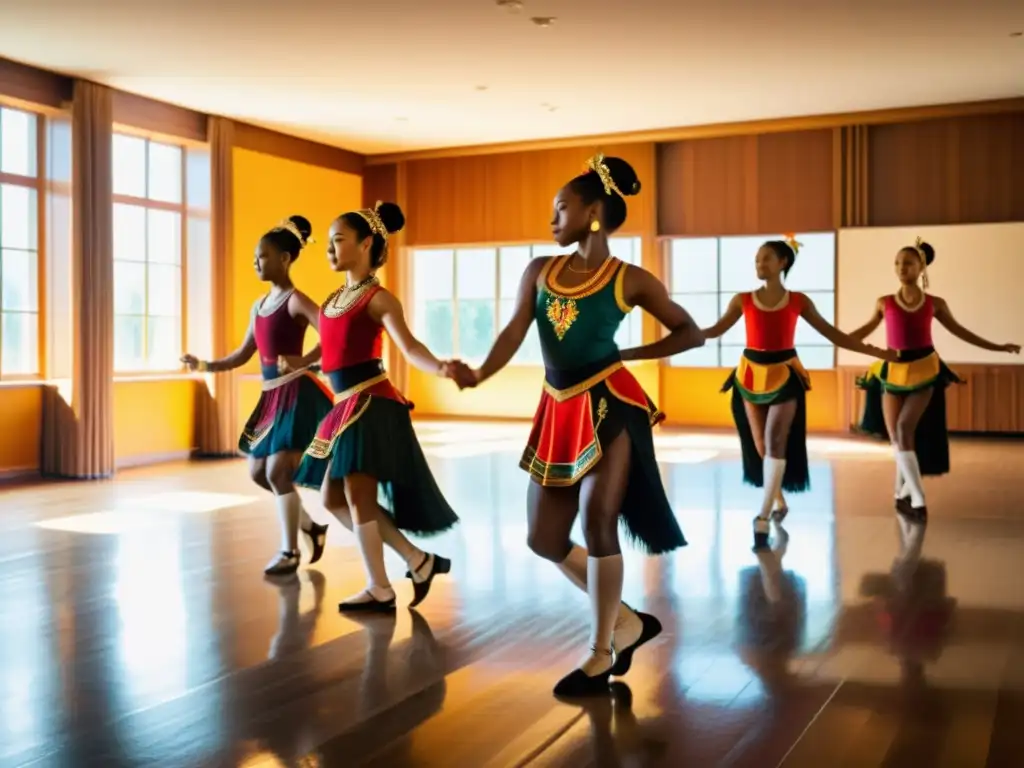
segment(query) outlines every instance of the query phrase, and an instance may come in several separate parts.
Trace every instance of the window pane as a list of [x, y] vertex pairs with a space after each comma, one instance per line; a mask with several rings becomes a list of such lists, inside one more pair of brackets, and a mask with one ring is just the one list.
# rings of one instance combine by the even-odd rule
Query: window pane
[[[813, 302], [820, 315], [829, 323], [835, 325], [835, 294], [831, 292], [807, 292], [806, 296]], [[806, 344], [831, 346], [825, 339], [806, 322], [801, 319], [798, 323], [795, 339], [798, 346]]]
[[127, 261], [146, 262], [146, 209], [139, 206], [120, 204], [115, 204], [113, 212], [113, 253], [115, 261]]
[[451, 299], [453, 294], [454, 255], [452, 250], [417, 250], [413, 252], [414, 274], [414, 295], [418, 301], [425, 301], [433, 299]]
[[179, 369], [180, 365], [178, 361], [182, 352], [181, 347], [181, 323], [179, 318], [167, 317], [150, 317], [147, 323], [148, 337], [148, 359], [146, 367], [152, 370], [166, 371]]
[[738, 363], [746, 346], [738, 345], [731, 345], [721, 344], [721, 366], [729, 368], [734, 368]]
[[37, 276], [38, 256], [36, 252], [26, 251], [3, 250], [0, 254], [0, 308], [5, 311], [38, 311], [38, 280]]
[[553, 256], [566, 254], [575, 252], [577, 246], [573, 245], [563, 248], [554, 243], [540, 244], [532, 246], [533, 257], [538, 258], [546, 256]]
[[179, 213], [168, 211], [147, 209], [148, 225], [147, 237], [148, 249], [147, 256], [150, 263], [172, 264], [177, 265], [181, 263], [181, 217]]
[[[511, 361], [512, 365], [538, 365], [542, 363], [539, 337], [535, 323], [532, 322], [521, 347]], [[514, 311], [515, 299], [504, 299], [499, 302], [499, 329], [504, 327], [511, 319]]]
[[182, 149], [176, 146], [158, 143], [150, 141], [149, 149], [148, 198], [155, 200], [172, 203], [180, 203], [182, 199]]
[[[673, 294], [671, 298], [689, 312], [699, 327], [706, 328], [712, 325], [717, 321], [719, 316], [718, 303], [718, 295], [714, 293], [705, 293], [701, 294]], [[672, 357], [672, 364], [687, 367], [717, 367], [718, 361], [717, 340], [711, 340], [702, 347]]]
[[2, 312], [0, 316], [0, 365], [0, 372], [6, 375], [18, 375], [35, 374], [39, 372], [38, 357], [38, 315], [33, 313]]
[[434, 355], [443, 358], [451, 357], [454, 353], [454, 325], [453, 302], [449, 299], [425, 301], [422, 306], [422, 314], [423, 318], [417, 331], [417, 335], [421, 335], [422, 340]]
[[786, 280], [787, 288], [804, 292], [817, 291], [835, 291], [835, 233], [827, 233], [799, 234], [795, 237], [802, 245], [794, 266]]
[[35, 177], [37, 173], [37, 144], [36, 140], [37, 118], [34, 114], [15, 109], [0, 108], [0, 171], [11, 174]]
[[[746, 343], [745, 319], [741, 317], [739, 321], [721, 337], [721, 343], [726, 344], [737, 345], [743, 347]], [[734, 295], [733, 293], [722, 293], [719, 297], [719, 316], [724, 315], [729, 303]]]
[[459, 299], [458, 304], [459, 355], [468, 360], [478, 360], [487, 356], [495, 337], [495, 301], [491, 299]]
[[613, 237], [609, 239], [609, 250], [612, 255], [627, 263], [640, 266], [640, 253], [641, 249], [640, 238], [628, 237]]
[[144, 318], [133, 316], [115, 316], [114, 353], [114, 366], [117, 371], [142, 371], [145, 367], [143, 338], [145, 323]]
[[499, 299], [514, 299], [517, 295], [520, 283], [531, 259], [531, 250], [529, 246], [514, 246], [501, 248], [499, 254], [499, 271], [500, 275], [499, 292]]
[[466, 249], [456, 251], [456, 295], [460, 303], [465, 299], [495, 299], [496, 281], [496, 249]]
[[720, 291], [732, 293], [753, 290], [758, 284], [755, 268], [755, 260], [758, 249], [768, 238], [764, 236], [755, 236], [751, 237], [726, 237], [720, 239], [721, 262], [720, 267]]
[[716, 238], [686, 238], [672, 240], [670, 247], [670, 293], [716, 291], [718, 287], [718, 242]]
[[113, 193], [120, 195], [128, 195], [142, 198], [146, 196], [146, 139], [118, 134], [113, 135]]
[[70, 121], [63, 119], [50, 119], [48, 123], [47, 157], [48, 173], [50, 179], [57, 182], [70, 182], [72, 171], [71, 142], [71, 128]]
[[114, 262], [114, 310], [116, 314], [145, 314], [146, 304], [146, 268], [144, 264], [128, 262]]
[[615, 342], [620, 349], [624, 349], [636, 347], [642, 345], [642, 312], [637, 308], [624, 317], [615, 335]]
[[834, 366], [834, 347], [830, 346], [797, 346], [797, 352], [799, 357], [805, 368], [810, 369], [823, 370], [832, 369]]
[[38, 233], [37, 198], [35, 189], [3, 183], [0, 187], [0, 245], [4, 248], [14, 248], [32, 250], [37, 248]]
[[205, 148], [187, 148], [186, 153], [186, 171], [187, 203], [190, 208], [210, 209], [211, 205], [211, 167], [209, 150]]
[[181, 271], [179, 267], [167, 265], [152, 264], [148, 268], [148, 313], [150, 317], [156, 316], [176, 318], [181, 318]]

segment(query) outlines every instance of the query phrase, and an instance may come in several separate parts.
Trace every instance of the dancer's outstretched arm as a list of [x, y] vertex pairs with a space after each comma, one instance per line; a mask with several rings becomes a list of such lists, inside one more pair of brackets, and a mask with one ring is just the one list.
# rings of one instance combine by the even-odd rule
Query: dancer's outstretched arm
[[525, 271], [520, 283], [513, 315], [510, 321], [498, 336], [489, 354], [479, 369], [471, 371], [472, 379], [468, 384], [475, 385], [485, 381], [506, 366], [521, 346], [533, 320], [536, 301], [537, 282], [546, 260], [545, 258], [532, 259]]
[[640, 267], [628, 266], [624, 281], [624, 298], [627, 304], [640, 307], [658, 320], [670, 333], [658, 341], [635, 348], [623, 350], [621, 354], [623, 360], [640, 360], [665, 358], [705, 344], [705, 337], [688, 312], [671, 299], [663, 283], [650, 273]]
[[1013, 343], [998, 344], [988, 341], [962, 326], [953, 316], [946, 301], [941, 298], [933, 296], [935, 318], [952, 334], [958, 338], [972, 345], [989, 351], [1004, 352], [1015, 354], [1019, 354], [1021, 349], [1020, 345]]
[[706, 339], [716, 339], [722, 336], [736, 324], [743, 316], [742, 298], [740, 294], [736, 294], [730, 301], [727, 307], [726, 311], [716, 324], [710, 327], [701, 331]]
[[[293, 318], [303, 317], [311, 327], [319, 333], [319, 308], [307, 295], [295, 290], [289, 298], [289, 312]], [[320, 341], [306, 354], [299, 356], [281, 356], [278, 361], [279, 371], [283, 374], [308, 367], [319, 361], [322, 354]]]
[[420, 370], [440, 376], [448, 376], [451, 364], [439, 359], [420, 341], [414, 337], [406, 322], [402, 305], [395, 296], [386, 290], [382, 289], [376, 293], [370, 301], [369, 308], [372, 317], [382, 324], [405, 358], [414, 366]]
[[870, 335], [880, 325], [884, 318], [884, 299], [879, 298], [874, 309], [874, 312], [870, 320], [860, 327], [849, 333], [849, 337], [858, 341], [862, 341]]
[[886, 350], [864, 343], [841, 331], [826, 321], [818, 312], [810, 298], [804, 296], [804, 302], [801, 315], [814, 329], [834, 345], [856, 352], [889, 361], [898, 361], [898, 354], [892, 350]]
[[233, 370], [247, 363], [258, 352], [255, 340], [253, 320], [251, 319], [242, 343], [236, 350], [223, 358], [211, 361], [201, 361], [195, 356], [187, 353], [179, 359], [190, 371], [219, 372]]

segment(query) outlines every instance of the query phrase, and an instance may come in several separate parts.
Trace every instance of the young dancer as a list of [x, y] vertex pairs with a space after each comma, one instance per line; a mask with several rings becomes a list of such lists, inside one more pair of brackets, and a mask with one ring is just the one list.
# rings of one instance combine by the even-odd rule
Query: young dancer
[[867, 392], [861, 428], [891, 441], [896, 461], [895, 501], [898, 512], [914, 522], [927, 522], [927, 513], [922, 476], [946, 474], [950, 467], [948, 437], [946, 425], [945, 387], [959, 379], [940, 359], [933, 347], [931, 329], [933, 317], [958, 338], [982, 349], [1019, 354], [1021, 347], [1016, 344], [994, 344], [966, 329], [955, 320], [944, 300], [926, 293], [928, 287], [927, 268], [934, 260], [936, 251], [919, 237], [915, 245], [902, 248], [896, 255], [895, 268], [901, 286], [896, 293], [878, 298], [871, 320], [851, 334], [853, 338], [864, 339], [885, 321], [887, 346], [899, 353], [895, 361], [876, 363], [858, 383]]
[[343, 214], [331, 224], [328, 257], [333, 270], [346, 273], [346, 284], [327, 298], [320, 311], [322, 367], [336, 393], [334, 409], [322, 420], [297, 472], [297, 484], [321, 489], [324, 506], [356, 535], [368, 580], [366, 589], [338, 605], [341, 611], [395, 611], [395, 595], [384, 568], [383, 543], [388, 544], [405, 559], [414, 588], [413, 607], [425, 598], [435, 575], [449, 572], [450, 560], [423, 552], [411, 544], [398, 528], [426, 536], [450, 529], [458, 520], [434, 480], [413, 429], [409, 404], [389, 381], [381, 359], [384, 329], [412, 365], [439, 376], [448, 376], [451, 366], [438, 360], [408, 329], [400, 302], [379, 284], [375, 274], [388, 258], [387, 238], [404, 227], [404, 216], [397, 205], [379, 202], [376, 207]]
[[[519, 465], [532, 476], [528, 493], [529, 545], [537, 555], [556, 563], [569, 579], [590, 596], [592, 615], [591, 649], [578, 668], [555, 685], [556, 696], [607, 695], [609, 676], [627, 673], [635, 650], [660, 632], [661, 623], [620, 603], [624, 568], [616, 529], [621, 516], [630, 536], [655, 555], [686, 545], [665, 493], [654, 454], [652, 427], [664, 418], [621, 361], [663, 358], [703, 344], [703, 337], [686, 311], [671, 301], [664, 286], [647, 271], [624, 263], [609, 253], [608, 238], [627, 218], [626, 196], [637, 194], [641, 186], [633, 169], [625, 160], [597, 155], [588, 162], [588, 171], [572, 180], [557, 193], [551, 225], [555, 241], [562, 247], [578, 244], [573, 255], [533, 260], [522, 278], [513, 318], [500, 334], [482, 367], [474, 372], [459, 363], [453, 372], [460, 386], [475, 386], [502, 370], [521, 345], [532, 322], [536, 319], [545, 363], [545, 382], [529, 441]], [[620, 322], [635, 305], [647, 310], [671, 332], [662, 340], [636, 349], [620, 351], [613, 340]], [[583, 509], [586, 550], [570, 541], [570, 533], [579, 510]]]
[[783, 280], [795, 263], [799, 243], [790, 239], [767, 241], [757, 252], [755, 262], [757, 277], [765, 283], [755, 291], [734, 295], [721, 319], [703, 332], [708, 339], [719, 338], [743, 318], [746, 330], [746, 346], [738, 366], [729, 376], [721, 391], [732, 391], [731, 410], [741, 441], [744, 481], [765, 490], [762, 507], [753, 521], [755, 551], [769, 548], [770, 518], [781, 522], [789, 512], [782, 491], [800, 492], [810, 487], [806, 440], [805, 392], [810, 388], [810, 377], [798, 358], [794, 347], [797, 321], [801, 317], [833, 344], [877, 357], [886, 357], [889, 353], [861, 342], [843, 333], [823, 319], [808, 296], [786, 289]]
[[[293, 476], [302, 454], [313, 438], [318, 422], [331, 408], [330, 396], [317, 377], [304, 368], [284, 372], [284, 358], [301, 356], [307, 326], [317, 327], [317, 306], [293, 285], [288, 271], [310, 239], [310, 222], [302, 216], [292, 216], [265, 234], [260, 240], [255, 251], [254, 266], [260, 279], [271, 284], [271, 291], [253, 304], [248, 328], [241, 347], [221, 360], [201, 361], [189, 353], [180, 359], [191, 370], [216, 372], [232, 370], [246, 364], [258, 351], [263, 375], [262, 394], [239, 439], [239, 450], [248, 455], [251, 477], [256, 483], [274, 494], [279, 513], [282, 539], [282, 551], [265, 567], [265, 573], [272, 576], [294, 574], [299, 565], [298, 530], [302, 531], [310, 542], [311, 564], [319, 561], [324, 549], [327, 527], [316, 524], [305, 511], [293, 483]], [[319, 357], [319, 344], [310, 357], [314, 361]]]

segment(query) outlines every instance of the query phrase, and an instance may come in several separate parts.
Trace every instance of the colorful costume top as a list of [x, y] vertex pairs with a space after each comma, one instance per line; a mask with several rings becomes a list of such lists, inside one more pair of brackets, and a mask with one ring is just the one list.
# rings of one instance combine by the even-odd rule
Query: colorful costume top
[[569, 288], [561, 284], [559, 279], [572, 257], [564, 256], [549, 260], [541, 273], [535, 312], [545, 367], [550, 371], [576, 371], [603, 364], [611, 365], [620, 361], [615, 335], [623, 318], [632, 309], [623, 299], [623, 287], [626, 265], [617, 258], [608, 257], [583, 284]]
[[304, 338], [307, 325], [305, 318], [294, 318], [288, 311], [288, 304], [294, 289], [285, 294], [280, 300], [279, 304], [266, 315], [261, 314], [260, 310], [267, 301], [268, 296], [258, 301], [253, 308], [253, 332], [260, 360], [263, 378], [268, 381], [280, 377], [277, 362], [279, 356], [296, 356], [302, 354]]
[[797, 324], [805, 305], [804, 294], [788, 291], [780, 304], [773, 308], [767, 309], [757, 300], [755, 292], [742, 293], [742, 307], [746, 332], [746, 345], [748, 349], [766, 352], [775, 352], [791, 350], [795, 347], [795, 333]]
[[930, 295], [925, 294], [923, 303], [916, 310], [908, 310], [895, 294], [884, 297], [884, 313], [887, 348], [900, 351], [930, 349], [933, 345], [931, 330], [932, 320], [934, 316], [934, 301]]
[[364, 391], [404, 402], [403, 398], [389, 383], [382, 361], [384, 328], [370, 314], [368, 308], [371, 300], [382, 289], [376, 278], [371, 278], [347, 293], [343, 288], [330, 295], [321, 307], [319, 320], [322, 351], [322, 368], [336, 394], [335, 401], [340, 402]]

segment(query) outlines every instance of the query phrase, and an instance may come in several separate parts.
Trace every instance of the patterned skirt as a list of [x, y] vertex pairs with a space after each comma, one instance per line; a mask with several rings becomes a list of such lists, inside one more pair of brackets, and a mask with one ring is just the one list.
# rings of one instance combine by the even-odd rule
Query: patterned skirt
[[859, 431], [890, 441], [891, 437], [885, 425], [882, 403], [884, 394], [906, 395], [927, 389], [932, 389], [932, 396], [915, 430], [915, 449], [922, 475], [936, 476], [948, 473], [950, 468], [948, 433], [947, 429], [945, 389], [951, 384], [963, 382], [939, 357], [933, 347], [902, 351], [898, 362], [878, 361], [871, 366], [863, 377], [856, 382], [865, 392], [865, 404]]
[[744, 482], [759, 488], [763, 486], [763, 458], [758, 452], [744, 403], [765, 406], [796, 400], [797, 410], [790, 431], [786, 448], [786, 465], [781, 488], [788, 492], [801, 492], [810, 489], [809, 467], [806, 440], [806, 393], [810, 388], [810, 376], [802, 365], [794, 350], [764, 351], [745, 349], [738, 365], [730, 374], [722, 388], [722, 392], [732, 391], [731, 409], [741, 442]]
[[313, 439], [321, 419], [330, 411], [332, 403], [329, 389], [311, 372], [304, 370], [265, 380], [259, 401], [251, 414], [239, 439], [238, 447], [240, 451], [255, 458], [265, 458], [283, 451], [304, 451]]
[[666, 553], [687, 544], [667, 498], [655, 456], [652, 427], [665, 419], [635, 378], [620, 362], [604, 363], [587, 369], [572, 371], [547, 370], [545, 383], [527, 446], [519, 465], [529, 473], [533, 481], [545, 487], [566, 487], [578, 484], [601, 460], [603, 448], [625, 430], [631, 442], [631, 468], [619, 516], [629, 539], [651, 554]]
[[414, 431], [410, 414], [412, 406], [391, 384], [379, 359], [328, 373], [337, 394], [334, 407], [321, 421], [297, 471], [295, 481], [302, 486], [320, 489], [326, 478], [339, 481], [352, 474], [365, 474], [378, 480], [379, 502], [400, 529], [419, 535], [432, 535], [448, 530], [459, 520], [437, 485]]

